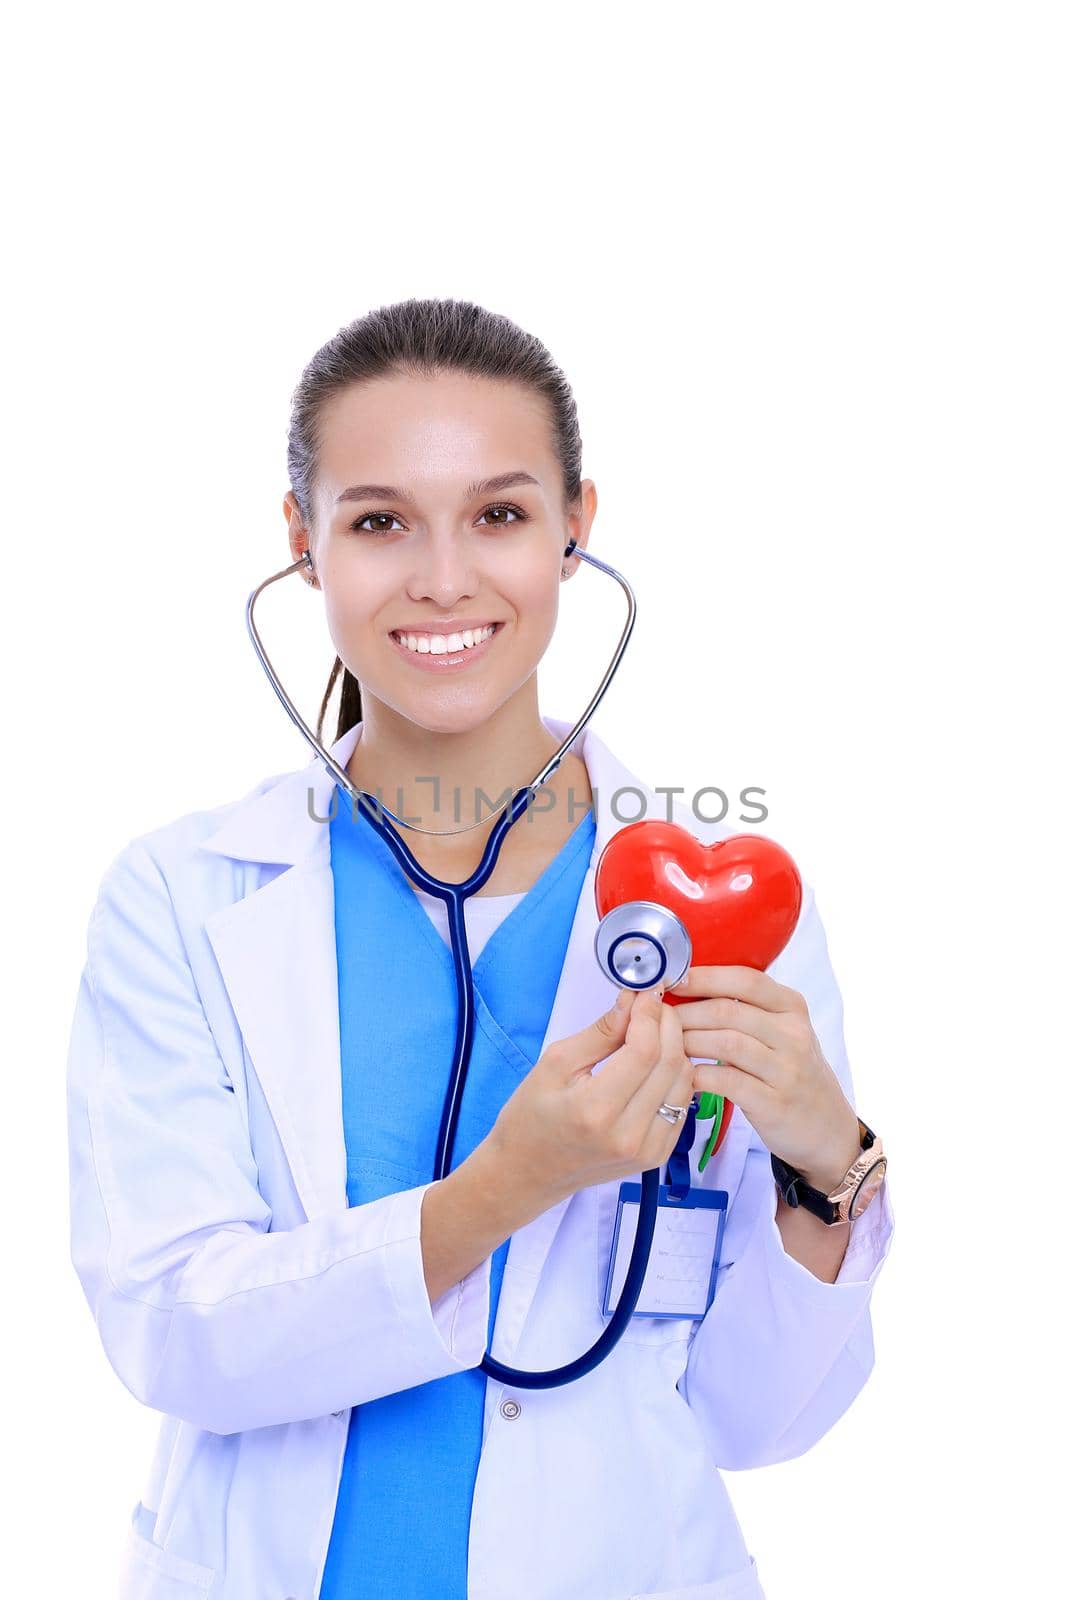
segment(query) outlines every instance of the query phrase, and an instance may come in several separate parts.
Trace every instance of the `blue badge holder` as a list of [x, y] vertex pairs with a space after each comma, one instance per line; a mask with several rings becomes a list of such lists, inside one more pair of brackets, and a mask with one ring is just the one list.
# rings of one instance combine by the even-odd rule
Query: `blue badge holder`
[[[706, 1208], [718, 1211], [714, 1250], [704, 1311], [693, 1309], [682, 1311], [657, 1310], [632, 1312], [633, 1317], [683, 1317], [692, 1319], [702, 1316], [714, 1301], [729, 1194], [724, 1190], [691, 1188], [690, 1152], [695, 1136], [698, 1102], [694, 1099], [689, 1105], [683, 1127], [667, 1165], [667, 1183], [659, 1186], [657, 1202], [657, 1229], [661, 1210]], [[624, 1182], [620, 1186], [614, 1230], [602, 1305], [603, 1315], [614, 1315], [609, 1308], [624, 1207], [629, 1204], [639, 1207], [642, 1185], [636, 1182]], [[657, 1247], [654, 1233], [650, 1265]]]
[[[695, 1210], [701, 1207], [718, 1211], [714, 1252], [706, 1299], [703, 1310], [671, 1311], [667, 1310], [633, 1311], [633, 1317], [681, 1317], [693, 1319], [702, 1316], [713, 1302], [716, 1289], [726, 1213], [729, 1197], [726, 1190], [692, 1189], [684, 1198], [672, 1199], [667, 1185], [661, 1183], [657, 1202], [657, 1221], [661, 1210]], [[637, 1211], [641, 1196], [641, 1183], [624, 1181], [620, 1186], [614, 1231], [602, 1304], [603, 1315], [610, 1317], [613, 1313], [609, 1307], [624, 1206], [631, 1203]]]

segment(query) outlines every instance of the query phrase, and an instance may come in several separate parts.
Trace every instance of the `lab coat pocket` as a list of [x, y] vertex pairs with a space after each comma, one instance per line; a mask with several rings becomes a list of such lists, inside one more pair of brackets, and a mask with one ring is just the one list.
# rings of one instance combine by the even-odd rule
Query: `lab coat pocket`
[[119, 1600], [195, 1600], [202, 1600], [211, 1594], [217, 1574], [214, 1570], [169, 1551], [156, 1543], [151, 1537], [156, 1515], [139, 1501], [134, 1509], [123, 1558], [118, 1593]]
[[748, 1564], [738, 1571], [707, 1583], [656, 1591], [646, 1591], [630, 1596], [628, 1600], [767, 1600], [760, 1582], [754, 1558], [750, 1558]]

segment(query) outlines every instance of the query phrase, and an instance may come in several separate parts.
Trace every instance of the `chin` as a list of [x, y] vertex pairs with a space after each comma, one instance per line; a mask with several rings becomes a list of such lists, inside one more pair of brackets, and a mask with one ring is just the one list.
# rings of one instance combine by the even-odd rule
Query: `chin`
[[443, 686], [433, 693], [386, 694], [377, 696], [398, 715], [429, 733], [442, 734], [462, 734], [482, 726], [497, 710], [502, 701], [494, 696], [484, 695], [472, 695], [455, 690], [450, 691]]

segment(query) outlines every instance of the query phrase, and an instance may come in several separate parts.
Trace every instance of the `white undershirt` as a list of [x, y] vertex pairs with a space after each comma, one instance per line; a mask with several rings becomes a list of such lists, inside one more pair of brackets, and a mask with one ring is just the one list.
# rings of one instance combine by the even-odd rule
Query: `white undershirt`
[[[492, 933], [524, 896], [527, 891], [508, 895], [472, 895], [465, 901], [464, 910], [472, 968]], [[413, 891], [434, 924], [447, 947], [451, 950], [445, 901], [412, 886]]]

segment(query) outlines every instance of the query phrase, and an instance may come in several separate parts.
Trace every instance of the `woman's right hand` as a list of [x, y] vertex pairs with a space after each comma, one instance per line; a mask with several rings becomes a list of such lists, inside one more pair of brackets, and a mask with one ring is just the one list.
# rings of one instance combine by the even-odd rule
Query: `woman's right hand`
[[[682, 1026], [673, 1006], [664, 1005], [657, 990], [621, 990], [616, 1007], [579, 1032], [550, 1044], [502, 1108], [488, 1138], [510, 1179], [543, 1200], [545, 1209], [579, 1189], [664, 1165], [677, 1144], [682, 1122], [672, 1124], [656, 1112], [665, 1103], [688, 1108], [694, 1093], [695, 1066], [684, 1052]], [[611, 1057], [594, 1076], [592, 1068]]]

